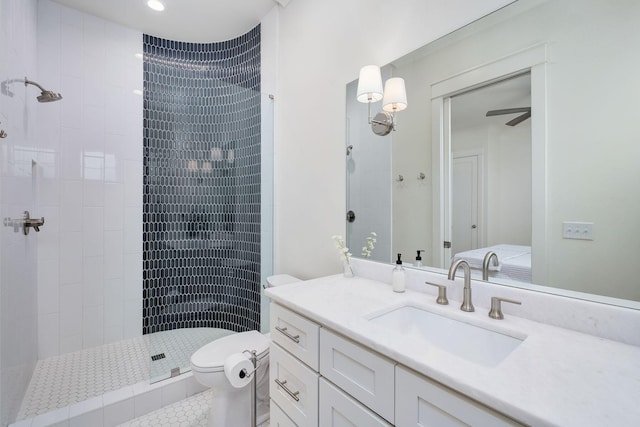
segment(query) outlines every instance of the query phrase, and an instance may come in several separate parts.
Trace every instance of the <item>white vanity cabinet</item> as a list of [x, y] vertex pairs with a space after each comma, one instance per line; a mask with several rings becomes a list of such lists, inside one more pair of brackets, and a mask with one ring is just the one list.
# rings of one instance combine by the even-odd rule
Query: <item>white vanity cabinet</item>
[[388, 427], [393, 426], [382, 418], [324, 378], [320, 378], [319, 394], [320, 398], [319, 405], [319, 426], [326, 427], [340, 427], [347, 426], [370, 427]]
[[338, 426], [387, 427], [395, 425], [400, 427], [429, 426], [445, 427], [452, 426], [519, 426], [520, 424], [448, 388], [402, 366], [396, 362], [272, 302], [270, 362], [271, 425], [286, 427], [295, 426], [302, 427], [312, 426], [331, 427]]
[[[305, 427], [314, 427], [318, 425], [318, 365], [319, 325], [293, 312], [275, 304], [271, 304], [270, 318], [272, 342], [270, 346], [269, 389], [271, 401], [277, 405], [276, 416], [282, 425], [287, 425], [283, 416], [288, 418], [294, 426]], [[278, 409], [282, 410], [287, 415], [279, 414]]]
[[391, 423], [394, 423], [394, 372], [395, 362], [324, 328], [320, 330], [320, 374]]
[[399, 365], [396, 368], [396, 425], [403, 427], [458, 427], [467, 426], [488, 427], [521, 426], [523, 425], [494, 411], [444, 386], [406, 368]]

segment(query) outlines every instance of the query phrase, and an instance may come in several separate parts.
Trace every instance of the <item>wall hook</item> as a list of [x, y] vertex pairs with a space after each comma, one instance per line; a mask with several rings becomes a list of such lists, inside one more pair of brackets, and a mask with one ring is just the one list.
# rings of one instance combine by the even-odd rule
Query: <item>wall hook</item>
[[427, 177], [426, 176], [424, 173], [420, 172], [418, 176], [418, 180], [423, 180]]
[[8, 136], [6, 132], [2, 129], [0, 129], [0, 138], [2, 138], [2, 139], [7, 137]]
[[403, 175], [399, 174], [401, 175], [398, 175], [397, 181], [400, 182], [404, 181], [404, 179]]

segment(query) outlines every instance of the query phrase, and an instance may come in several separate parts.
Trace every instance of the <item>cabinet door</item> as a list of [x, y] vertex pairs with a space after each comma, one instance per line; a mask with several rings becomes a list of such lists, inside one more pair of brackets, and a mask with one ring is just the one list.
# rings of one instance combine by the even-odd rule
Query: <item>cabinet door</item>
[[320, 334], [320, 374], [391, 423], [394, 423], [394, 362], [375, 353], [358, 344], [322, 328]]
[[292, 356], [274, 342], [270, 344], [270, 374], [269, 385], [270, 396], [296, 425], [302, 427], [318, 426], [318, 374]]
[[319, 388], [320, 397], [319, 400], [319, 425], [323, 427], [391, 427], [391, 425], [384, 420], [323, 378], [321, 378]]
[[283, 348], [309, 366], [314, 370], [318, 372], [319, 325], [287, 309], [272, 303], [270, 307], [270, 312], [271, 338]]
[[269, 427], [297, 427], [296, 425], [284, 412], [272, 399], [270, 405], [270, 414]]
[[401, 427], [459, 427], [463, 426], [486, 427], [519, 426], [523, 425], [507, 417], [429, 379], [400, 366], [396, 366], [396, 426]]

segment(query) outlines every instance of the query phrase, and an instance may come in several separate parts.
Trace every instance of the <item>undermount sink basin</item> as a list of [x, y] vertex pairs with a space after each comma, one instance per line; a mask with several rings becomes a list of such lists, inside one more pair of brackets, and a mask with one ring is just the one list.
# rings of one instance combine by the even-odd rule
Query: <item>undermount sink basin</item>
[[370, 318], [369, 321], [383, 329], [393, 332], [413, 341], [422, 340], [447, 352], [472, 362], [489, 367], [496, 366], [521, 344], [524, 340], [446, 317], [412, 306], [404, 306]]

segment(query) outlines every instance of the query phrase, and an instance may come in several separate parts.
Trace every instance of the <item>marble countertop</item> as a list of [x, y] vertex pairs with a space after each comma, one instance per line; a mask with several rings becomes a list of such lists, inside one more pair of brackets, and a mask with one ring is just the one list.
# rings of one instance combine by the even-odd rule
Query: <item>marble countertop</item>
[[[509, 315], [503, 321], [488, 318], [485, 308], [471, 313], [459, 311], [460, 302], [450, 300], [449, 306], [438, 305], [432, 295], [410, 290], [403, 293], [394, 293], [388, 284], [359, 277], [348, 278], [337, 275], [267, 289], [266, 293], [272, 300], [441, 383], [521, 422], [535, 426], [640, 426], [640, 347], [625, 344]], [[458, 320], [517, 337], [526, 337], [520, 345], [495, 367], [487, 367], [474, 363], [404, 334], [398, 334], [367, 321], [373, 316], [404, 305], [411, 305]]]

